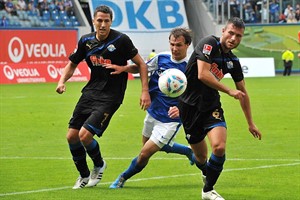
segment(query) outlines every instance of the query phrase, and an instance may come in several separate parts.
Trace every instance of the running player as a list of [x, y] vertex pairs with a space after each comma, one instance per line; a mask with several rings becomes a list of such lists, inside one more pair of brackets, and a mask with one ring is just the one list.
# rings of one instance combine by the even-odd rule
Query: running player
[[[185, 73], [188, 81], [186, 91], [181, 95], [178, 106], [180, 114], [187, 140], [195, 154], [197, 167], [202, 170], [202, 174], [206, 180], [202, 192], [202, 199], [207, 200], [224, 200], [213, 188], [218, 178], [222, 171], [225, 160], [225, 152], [227, 133], [226, 128], [226, 124], [221, 105], [219, 91], [223, 92], [234, 98], [239, 100], [246, 119], [248, 124], [250, 133], [256, 138], [261, 139], [261, 134], [252, 119], [249, 97], [245, 85], [244, 78], [239, 60], [231, 51], [238, 46], [244, 33], [245, 27], [244, 22], [238, 18], [233, 18], [228, 20], [227, 25], [223, 28], [221, 38], [210, 36], [201, 39], [194, 51], [187, 65], [187, 69]], [[220, 82], [226, 73], [230, 73], [235, 83], [236, 89], [232, 89]], [[207, 162], [207, 145], [204, 139], [207, 136], [213, 152]]]
[[[192, 39], [190, 30], [185, 28], [174, 28], [169, 35], [169, 41], [171, 53], [161, 53], [157, 55], [149, 61], [147, 62], [148, 70], [151, 74], [149, 84], [149, 90], [151, 97], [151, 104], [147, 111], [144, 121], [144, 127], [142, 133], [142, 138], [143, 146], [138, 156], [133, 159], [128, 169], [121, 173], [115, 181], [110, 187], [113, 189], [123, 187], [126, 180], [127, 180], [144, 169], [152, 155], [159, 151], [164, 151], [168, 153], [175, 153], [187, 156], [187, 157], [192, 165], [194, 163], [192, 150], [188, 147], [174, 142], [177, 133], [181, 124], [179, 117], [179, 111], [177, 107], [178, 102], [178, 98], [171, 98], [166, 96], [159, 90], [158, 81], [160, 74], [164, 71], [170, 68], [176, 68], [184, 72], [187, 64], [187, 51]], [[126, 68], [122, 68], [111, 65], [107, 65], [107, 68], [116, 70], [114, 73], [122, 72]], [[135, 66], [127, 66], [127, 72], [137, 72]]]
[[[127, 84], [128, 74], [124, 72], [117, 75], [110, 75], [112, 70], [102, 67], [103, 64], [110, 63], [120, 66], [125, 66], [130, 58], [137, 66], [140, 73], [142, 85], [142, 92], [140, 100], [140, 105], [143, 110], [147, 109], [150, 104], [150, 96], [148, 90], [148, 75], [146, 65], [128, 36], [110, 28], [112, 23], [113, 14], [111, 9], [107, 6], [101, 5], [95, 9], [93, 22], [96, 32], [82, 36], [78, 43], [77, 49], [69, 58], [69, 62], [66, 66], [57, 86], [56, 91], [60, 94], [66, 91], [65, 82], [71, 78], [78, 64], [84, 59], [91, 70], [91, 76], [89, 81], [82, 90], [82, 94], [74, 110], [72, 117], [69, 122], [69, 128], [67, 134], [67, 139], [72, 156], [76, 167], [80, 174], [73, 188], [78, 189], [86, 186], [96, 186], [101, 179], [106, 166], [105, 160], [103, 160], [98, 142], [94, 138], [95, 134], [100, 138], [108, 125], [112, 116], [115, 113], [122, 103]], [[86, 160], [86, 153], [92, 159], [94, 166], [91, 175]]]

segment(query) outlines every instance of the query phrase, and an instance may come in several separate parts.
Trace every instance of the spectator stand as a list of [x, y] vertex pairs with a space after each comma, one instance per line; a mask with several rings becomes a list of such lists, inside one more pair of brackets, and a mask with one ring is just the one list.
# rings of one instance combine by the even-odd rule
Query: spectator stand
[[79, 27], [80, 23], [75, 15], [72, 2], [71, 0], [62, 1], [64, 0], [44, 0], [40, 1], [34, 0], [5, 0], [0, 0], [0, 16], [1, 20], [0, 27], [23, 28], [37, 27], [40, 28], [64, 28]]

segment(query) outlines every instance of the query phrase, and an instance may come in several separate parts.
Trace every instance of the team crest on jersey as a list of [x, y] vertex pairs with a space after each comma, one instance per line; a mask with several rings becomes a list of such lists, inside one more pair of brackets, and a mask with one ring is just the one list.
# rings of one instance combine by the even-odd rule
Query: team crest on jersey
[[204, 44], [203, 51], [201, 51], [205, 54], [210, 55], [211, 52], [213, 48], [212, 46], [208, 44]]
[[234, 62], [230, 61], [228, 62], [227, 63], [227, 68], [229, 69], [233, 69], [233, 63]]
[[112, 52], [116, 49], [114, 45], [112, 44], [111, 44], [107, 47], [108, 51]]

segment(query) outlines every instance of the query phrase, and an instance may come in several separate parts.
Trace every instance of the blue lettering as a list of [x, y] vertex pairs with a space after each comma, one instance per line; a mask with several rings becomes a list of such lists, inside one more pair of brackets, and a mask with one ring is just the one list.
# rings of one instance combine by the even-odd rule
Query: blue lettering
[[[180, 8], [178, 3], [175, 1], [162, 1], [158, 0], [158, 7], [160, 18], [161, 28], [172, 28], [178, 26], [180, 26], [183, 22], [183, 16], [179, 13], [178, 12]], [[170, 7], [173, 8], [169, 11], [167, 11], [166, 7]], [[171, 22], [167, 19], [172, 18], [174, 19], [174, 22]]]
[[[106, 5], [110, 7], [113, 11], [113, 18], [112, 27], [117, 27], [121, 26], [124, 27], [125, 23], [128, 22], [128, 28], [132, 30], [138, 30], [138, 21], [146, 29], [168, 29], [180, 26], [184, 23], [184, 17], [180, 11], [180, 2], [177, 0], [140, 0], [140, 4], [138, 4], [136, 0], [119, 0], [114, 2], [113, 0], [91, 0], [93, 5], [94, 9], [100, 5]], [[154, 27], [157, 22], [152, 20], [159, 18], [159, 27]], [[158, 15], [153, 18], [151, 17], [146, 17], [150, 12], [150, 16]], [[157, 6], [153, 5], [155, 1], [157, 2]], [[136, 5], [140, 5], [140, 6], [135, 8]], [[123, 18], [127, 15], [127, 19]], [[145, 16], [146, 12], [148, 14]], [[142, 27], [139, 28], [143, 29]], [[122, 5], [119, 4], [122, 3]]]
[[126, 2], [127, 17], [128, 17], [129, 24], [129, 28], [132, 29], [137, 29], [137, 24], [136, 19], [137, 19], [148, 29], [155, 29], [155, 28], [144, 16], [144, 14], [148, 8], [151, 3], [151, 1], [144, 1], [141, 5], [137, 12], [135, 14], [134, 9], [133, 2]]

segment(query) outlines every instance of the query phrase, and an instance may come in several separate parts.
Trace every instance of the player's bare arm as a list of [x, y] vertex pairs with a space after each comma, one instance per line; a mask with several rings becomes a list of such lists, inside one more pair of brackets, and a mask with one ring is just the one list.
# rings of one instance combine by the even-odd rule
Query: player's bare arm
[[262, 136], [261, 133], [254, 123], [252, 117], [250, 101], [250, 99], [246, 89], [244, 80], [243, 80], [239, 82], [234, 83], [236, 84], [236, 88], [244, 93], [245, 95], [244, 97], [239, 99], [240, 100], [240, 104], [244, 113], [246, 120], [247, 120], [249, 132], [256, 138], [258, 138], [260, 141]]
[[218, 81], [215, 77], [210, 71], [211, 67], [211, 64], [208, 63], [200, 60], [197, 60], [198, 72], [198, 79], [200, 80], [207, 85], [212, 88], [225, 93], [235, 98], [235, 99], [239, 99], [243, 97], [245, 95], [242, 91], [233, 89], [230, 88]]
[[56, 92], [60, 94], [61, 94], [66, 91], [65, 81], [66, 82], [71, 78], [74, 73], [75, 70], [77, 66], [77, 64], [75, 64], [70, 61], [69, 62], [64, 69], [63, 72], [62, 76], [61, 76], [57, 86], [56, 88]]
[[142, 85], [142, 92], [140, 100], [140, 103], [141, 109], [145, 110], [150, 106], [151, 102], [149, 91], [148, 82], [148, 71], [147, 66], [142, 58], [138, 53], [137, 55], [132, 58], [132, 61], [136, 64], [139, 69], [140, 76]]
[[107, 69], [112, 69], [115, 71], [111, 72], [112, 75], [117, 74], [119, 74], [123, 72], [134, 73], [139, 73], [139, 68], [138, 66], [134, 64], [123, 66], [121, 66], [113, 64], [106, 64], [102, 66], [106, 68]]

